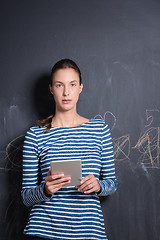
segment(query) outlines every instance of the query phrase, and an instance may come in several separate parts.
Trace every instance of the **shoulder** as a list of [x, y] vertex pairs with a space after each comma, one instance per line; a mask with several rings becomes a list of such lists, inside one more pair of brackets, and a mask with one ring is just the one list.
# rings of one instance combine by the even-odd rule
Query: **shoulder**
[[101, 119], [97, 119], [93, 118], [92, 120], [91, 118], [89, 122], [94, 126], [97, 127], [104, 129], [102, 128], [108, 127], [108, 126], [105, 121]]
[[100, 134], [102, 136], [106, 135], [109, 136], [110, 134], [110, 130], [108, 125], [104, 120], [100, 119], [91, 119], [90, 122], [90, 124], [93, 128], [93, 130]]
[[26, 135], [30, 135], [37, 136], [43, 134], [44, 134], [44, 129], [45, 131], [46, 127], [32, 126], [33, 127], [30, 127], [26, 133]]

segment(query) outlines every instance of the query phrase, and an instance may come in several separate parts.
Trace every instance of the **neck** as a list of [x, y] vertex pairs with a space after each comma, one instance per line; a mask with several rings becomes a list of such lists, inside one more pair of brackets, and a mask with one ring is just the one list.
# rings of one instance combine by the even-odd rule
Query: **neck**
[[78, 113], [74, 111], [67, 111], [65, 112], [56, 112], [56, 113], [52, 121], [52, 126], [55, 127], [73, 127], [78, 125], [79, 123], [79, 119], [80, 117]]

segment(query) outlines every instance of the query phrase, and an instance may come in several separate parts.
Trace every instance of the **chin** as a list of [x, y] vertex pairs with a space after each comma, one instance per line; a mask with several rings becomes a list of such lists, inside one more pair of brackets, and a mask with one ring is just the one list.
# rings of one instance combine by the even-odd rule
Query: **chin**
[[62, 112], [64, 112], [69, 111], [73, 109], [72, 107], [66, 106], [67, 107], [63, 107], [56, 109]]

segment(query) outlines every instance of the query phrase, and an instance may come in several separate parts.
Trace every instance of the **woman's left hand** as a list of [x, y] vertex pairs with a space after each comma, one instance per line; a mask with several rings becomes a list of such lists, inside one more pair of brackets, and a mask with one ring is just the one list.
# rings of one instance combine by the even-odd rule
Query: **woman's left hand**
[[95, 192], [99, 192], [101, 189], [99, 184], [97, 180], [93, 174], [89, 174], [91, 175], [88, 175], [84, 178], [82, 179], [81, 184], [82, 185], [76, 186], [77, 190], [85, 193], [86, 194], [92, 193]]

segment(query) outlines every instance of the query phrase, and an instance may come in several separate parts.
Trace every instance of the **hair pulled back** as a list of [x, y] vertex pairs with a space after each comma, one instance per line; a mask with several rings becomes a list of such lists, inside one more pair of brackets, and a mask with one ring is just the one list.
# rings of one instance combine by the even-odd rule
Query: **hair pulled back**
[[[81, 73], [79, 67], [77, 65], [73, 60], [69, 59], [63, 59], [59, 61], [52, 67], [51, 73], [50, 84], [52, 86], [53, 79], [54, 75], [58, 70], [63, 69], [71, 68], [73, 69], [77, 72], [79, 76], [80, 84], [80, 86], [82, 82]], [[37, 123], [39, 127], [43, 127], [46, 126], [45, 133], [49, 132], [49, 131], [51, 127], [52, 119], [54, 116], [54, 114], [51, 114], [50, 116], [44, 119], [40, 120], [37, 121]]]

